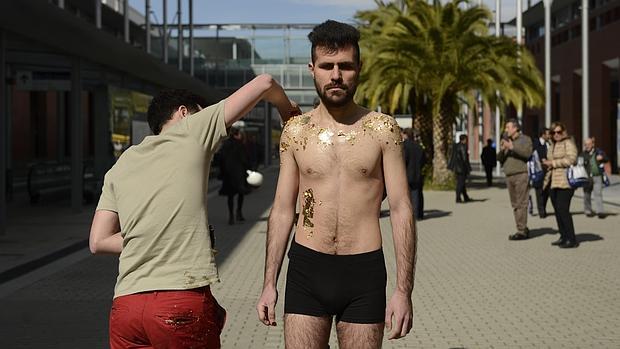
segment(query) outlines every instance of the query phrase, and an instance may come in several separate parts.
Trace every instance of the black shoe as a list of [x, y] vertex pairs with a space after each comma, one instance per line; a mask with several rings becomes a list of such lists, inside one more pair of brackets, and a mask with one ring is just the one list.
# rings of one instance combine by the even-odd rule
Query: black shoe
[[606, 215], [601, 213], [599, 213], [598, 216], [599, 219], [605, 219], [606, 217]]
[[543, 211], [539, 213], [539, 217], [542, 219], [546, 218], [547, 217], [547, 213], [544, 211]]
[[559, 245], [557, 245], [561, 248], [575, 248], [579, 246], [579, 243], [576, 241], [572, 241], [568, 240], [563, 243]]
[[236, 219], [237, 217], [237, 221], [244, 222], [245, 220], [245, 219], [242, 214], [241, 212], [237, 212]]
[[473, 202], [474, 200], [469, 197], [466, 197], [464, 200], [465, 203], [469, 202]]
[[464, 201], [459, 198], [457, 198], [456, 201], [456, 203], [463, 203]]
[[230, 225], [234, 225], [235, 223], [235, 221], [233, 217], [229, 217], [229, 219], [228, 224]]
[[551, 243], [551, 245], [556, 246], [557, 246], [561, 245], [565, 243], [565, 239], [564, 241], [562, 238], [559, 239]]
[[526, 232], [517, 232], [517, 233], [510, 235], [509, 236], [509, 240], [515, 241], [518, 240], [525, 240], [529, 238], [529, 234]]
[[591, 212], [588, 213], [586, 213], [586, 216], [591, 218], [592, 217], [596, 216], [597, 215]]

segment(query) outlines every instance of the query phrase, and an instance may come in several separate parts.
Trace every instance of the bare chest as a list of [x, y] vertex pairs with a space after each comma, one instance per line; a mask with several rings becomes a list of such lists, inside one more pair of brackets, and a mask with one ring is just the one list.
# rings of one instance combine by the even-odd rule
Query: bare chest
[[344, 131], [327, 129], [319, 129], [315, 134], [309, 135], [306, 139], [302, 138], [294, 150], [294, 154], [301, 176], [313, 178], [330, 177], [336, 175], [341, 176], [362, 178], [376, 175], [381, 169], [381, 148], [377, 141], [365, 134], [355, 131]]

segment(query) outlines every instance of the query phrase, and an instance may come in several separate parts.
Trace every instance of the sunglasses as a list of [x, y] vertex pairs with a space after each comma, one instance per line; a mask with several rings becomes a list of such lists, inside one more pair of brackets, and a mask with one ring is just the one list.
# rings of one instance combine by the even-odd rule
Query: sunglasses
[[561, 134], [564, 132], [562, 131], [551, 131], [550, 134], [553, 135], [557, 134]]

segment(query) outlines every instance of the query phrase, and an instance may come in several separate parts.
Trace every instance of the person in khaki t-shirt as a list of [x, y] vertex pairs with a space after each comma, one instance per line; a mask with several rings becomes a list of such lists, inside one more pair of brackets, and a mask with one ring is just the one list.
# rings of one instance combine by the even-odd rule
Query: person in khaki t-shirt
[[148, 110], [149, 125], [154, 135], [146, 137], [141, 143], [126, 150], [105, 176], [101, 197], [95, 213], [90, 234], [90, 249], [94, 254], [119, 253], [119, 270], [110, 317], [110, 347], [115, 348], [145, 347], [168, 348], [175, 347], [220, 348], [219, 335], [225, 321], [225, 312], [211, 294], [209, 285], [219, 280], [208, 230], [206, 196], [211, 158], [220, 140], [227, 135], [227, 129], [263, 99], [276, 105], [285, 122], [291, 116], [299, 112], [297, 106], [290, 102], [281, 87], [268, 75], [261, 75], [221, 102], [203, 109], [203, 99], [185, 90], [164, 91], [153, 99]]

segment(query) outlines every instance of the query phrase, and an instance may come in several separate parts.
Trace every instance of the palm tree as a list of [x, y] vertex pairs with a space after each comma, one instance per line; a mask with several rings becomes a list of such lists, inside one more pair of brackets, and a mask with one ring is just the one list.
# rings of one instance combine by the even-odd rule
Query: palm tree
[[[357, 97], [372, 106], [383, 105], [390, 111], [411, 109], [415, 113], [422, 111], [418, 117], [432, 122], [433, 162], [433, 183], [438, 186], [447, 186], [451, 181], [451, 174], [447, 168], [447, 154], [451, 140], [452, 128], [458, 112], [458, 102], [464, 102], [472, 106], [476, 103], [471, 91], [479, 90], [484, 102], [503, 107], [511, 104], [537, 106], [543, 102], [543, 85], [540, 73], [535, 66], [532, 56], [510, 38], [490, 36], [487, 28], [492, 14], [484, 7], [461, 8], [466, 0], [454, 0], [445, 4], [438, 1], [431, 4], [418, 0], [405, 0], [405, 10], [392, 3], [376, 0], [378, 9], [356, 13], [362, 35], [361, 44], [365, 59]], [[428, 101], [430, 108], [424, 113], [423, 100]]]

